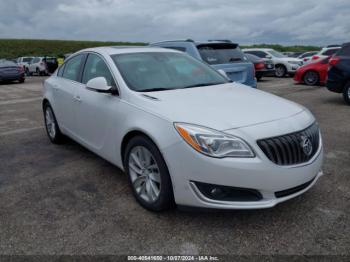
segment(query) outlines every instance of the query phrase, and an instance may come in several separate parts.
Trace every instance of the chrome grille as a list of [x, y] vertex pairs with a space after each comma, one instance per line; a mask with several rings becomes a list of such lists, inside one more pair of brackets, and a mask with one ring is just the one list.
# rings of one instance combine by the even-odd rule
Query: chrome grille
[[315, 154], [318, 151], [320, 138], [319, 128], [316, 122], [314, 124], [304, 130], [297, 132], [271, 138], [263, 139], [257, 141], [258, 145], [268, 158], [268, 159], [278, 165], [292, 165], [304, 163], [310, 160]]

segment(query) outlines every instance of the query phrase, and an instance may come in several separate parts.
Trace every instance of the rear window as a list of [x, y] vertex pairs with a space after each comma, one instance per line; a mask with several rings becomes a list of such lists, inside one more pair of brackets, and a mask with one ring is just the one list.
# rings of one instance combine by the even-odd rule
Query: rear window
[[17, 66], [17, 64], [12, 61], [6, 60], [0, 60], [0, 67], [10, 67]]
[[322, 54], [325, 55], [330, 56], [336, 53], [339, 49], [330, 49], [326, 51]]
[[347, 46], [343, 46], [339, 51], [337, 54], [337, 55], [342, 56], [350, 56], [350, 45], [345, 45]]
[[29, 62], [34, 58], [23, 58], [23, 62]]
[[198, 49], [201, 56], [203, 60], [209, 64], [223, 64], [247, 61], [247, 59], [244, 54], [236, 44], [229, 44], [227, 43], [223, 44], [219, 43], [221, 44], [202, 44], [197, 46]]
[[44, 60], [48, 63], [57, 63], [57, 59], [55, 58], [47, 58]]

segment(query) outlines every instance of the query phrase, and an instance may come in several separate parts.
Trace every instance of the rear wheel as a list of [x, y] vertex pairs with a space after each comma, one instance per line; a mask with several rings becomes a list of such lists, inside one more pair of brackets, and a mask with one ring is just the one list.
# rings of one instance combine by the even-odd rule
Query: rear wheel
[[55, 144], [60, 144], [63, 140], [64, 137], [59, 128], [55, 115], [51, 106], [49, 105], [51, 104], [46, 103], [44, 107], [44, 116], [46, 131], [51, 142]]
[[174, 203], [172, 184], [171, 181], [167, 166], [158, 148], [151, 140], [144, 136], [136, 136], [130, 140], [126, 148], [124, 160], [125, 171], [126, 171], [133, 193], [136, 199], [143, 207], [152, 211], [162, 211], [173, 207]]
[[286, 75], [287, 71], [285, 66], [283, 65], [276, 65], [275, 70], [275, 75], [278, 77], [284, 77]]
[[316, 85], [319, 81], [319, 76], [317, 72], [313, 71], [308, 71], [304, 74], [303, 79], [304, 83], [307, 85], [312, 86]]
[[345, 101], [349, 106], [350, 104], [350, 82], [348, 82], [345, 87], [343, 91], [343, 97]]

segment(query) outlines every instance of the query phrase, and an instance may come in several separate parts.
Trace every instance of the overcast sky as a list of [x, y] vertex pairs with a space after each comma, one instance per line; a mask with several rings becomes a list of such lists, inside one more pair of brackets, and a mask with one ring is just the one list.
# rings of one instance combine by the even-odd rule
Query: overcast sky
[[298, 44], [308, 44], [323, 45], [350, 41], [350, 0], [0, 0], [0, 38], [24, 38], [57, 39], [90, 40], [134, 41], [150, 42], [167, 39], [190, 38], [198, 40], [213, 39], [230, 39], [242, 44], [263, 43]]

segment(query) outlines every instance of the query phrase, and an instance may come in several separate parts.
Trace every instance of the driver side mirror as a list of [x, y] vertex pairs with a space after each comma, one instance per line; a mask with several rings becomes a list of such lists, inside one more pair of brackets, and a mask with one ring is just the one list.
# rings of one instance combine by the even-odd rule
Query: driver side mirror
[[108, 93], [113, 95], [117, 95], [119, 94], [117, 88], [112, 86], [108, 86], [108, 84], [105, 78], [103, 77], [97, 77], [88, 81], [86, 85], [86, 88], [93, 91], [101, 93]]
[[265, 58], [270, 59], [272, 59], [272, 56], [270, 55], [266, 55]]

